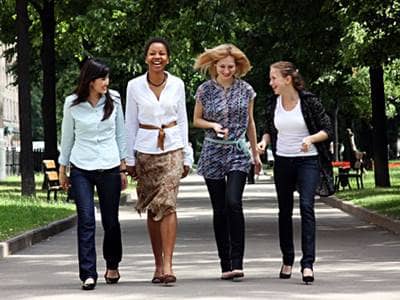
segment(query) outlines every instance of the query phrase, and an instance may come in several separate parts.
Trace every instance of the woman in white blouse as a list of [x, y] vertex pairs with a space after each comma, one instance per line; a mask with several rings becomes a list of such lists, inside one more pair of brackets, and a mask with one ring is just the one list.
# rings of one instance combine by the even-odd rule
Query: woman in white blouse
[[161, 38], [152, 38], [145, 45], [145, 61], [149, 70], [143, 75], [129, 81], [127, 88], [126, 121], [128, 156], [126, 161], [128, 172], [137, 182], [137, 190], [138, 200], [136, 204], [136, 209], [139, 213], [147, 211], [147, 224], [155, 261], [155, 268], [152, 283], [169, 283], [177, 281], [172, 269], [172, 259], [176, 238], [177, 217], [176, 212], [176, 201], [180, 178], [187, 176], [193, 161], [193, 153], [188, 141], [188, 128], [184, 84], [182, 80], [165, 71], [165, 68], [169, 62], [170, 52], [168, 42]]

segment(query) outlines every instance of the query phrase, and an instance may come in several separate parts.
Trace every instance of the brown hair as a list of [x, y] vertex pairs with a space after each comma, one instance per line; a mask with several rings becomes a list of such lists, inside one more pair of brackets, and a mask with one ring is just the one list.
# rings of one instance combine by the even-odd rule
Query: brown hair
[[194, 66], [194, 70], [199, 70], [203, 73], [209, 73], [212, 78], [216, 78], [217, 74], [216, 72], [215, 63], [224, 58], [228, 56], [232, 56], [234, 58], [236, 66], [236, 71], [235, 76], [240, 77], [244, 76], [252, 67], [249, 60], [246, 56], [240, 49], [235, 46], [231, 44], [222, 44], [211, 49], [207, 49], [201, 54], [197, 57]]
[[294, 88], [298, 91], [303, 91], [305, 88], [305, 84], [303, 79], [301, 75], [298, 70], [293, 63], [286, 61], [279, 61], [270, 65], [270, 68], [278, 69], [283, 77], [291, 76], [292, 78], [292, 83]]

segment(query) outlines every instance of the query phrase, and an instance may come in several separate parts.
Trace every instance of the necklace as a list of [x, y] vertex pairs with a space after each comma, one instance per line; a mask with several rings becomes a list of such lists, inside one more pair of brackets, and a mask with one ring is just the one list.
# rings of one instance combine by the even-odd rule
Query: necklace
[[147, 73], [147, 80], [149, 84], [155, 87], [159, 87], [163, 85], [165, 83], [168, 76], [164, 73], [164, 77], [162, 81], [160, 82], [162, 83], [156, 84], [154, 83], [150, 80], [149, 73]]

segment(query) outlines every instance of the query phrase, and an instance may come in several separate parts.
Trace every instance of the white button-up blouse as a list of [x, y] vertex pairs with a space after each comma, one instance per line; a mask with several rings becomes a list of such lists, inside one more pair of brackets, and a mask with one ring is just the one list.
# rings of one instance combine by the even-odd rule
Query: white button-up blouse
[[[125, 118], [125, 122], [127, 134], [127, 141], [128, 155], [126, 161], [128, 166], [135, 166], [135, 151], [150, 154], [159, 154], [183, 148], [184, 156], [184, 164], [191, 167], [193, 162], [193, 151], [188, 142], [188, 125], [184, 84], [180, 78], [167, 73], [168, 75], [165, 87], [161, 93], [159, 101], [147, 83], [146, 74], [140, 76], [129, 81], [127, 88], [127, 98]], [[149, 129], [139, 128], [139, 124], [150, 125], [158, 127], [169, 124], [174, 121], [178, 122], [176, 126], [165, 128], [164, 151], [157, 147], [157, 142], [159, 131]]]

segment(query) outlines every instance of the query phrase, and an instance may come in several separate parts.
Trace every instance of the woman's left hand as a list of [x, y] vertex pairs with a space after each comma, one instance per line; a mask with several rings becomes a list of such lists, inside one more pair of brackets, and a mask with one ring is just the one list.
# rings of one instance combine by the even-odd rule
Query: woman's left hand
[[182, 174], [181, 177], [182, 178], [184, 178], [189, 174], [190, 168], [189, 166], [184, 165], [183, 169], [184, 169]]
[[303, 152], [307, 152], [309, 151], [312, 144], [311, 138], [309, 137], [305, 137], [302, 142], [301, 147], [301, 151]]
[[257, 156], [254, 159], [254, 171], [256, 175], [260, 175], [261, 169], [262, 171], [262, 163], [259, 155], [255, 155]]
[[128, 185], [128, 181], [127, 176], [125, 173], [120, 173], [121, 179], [121, 190], [125, 190], [126, 189]]

